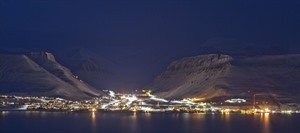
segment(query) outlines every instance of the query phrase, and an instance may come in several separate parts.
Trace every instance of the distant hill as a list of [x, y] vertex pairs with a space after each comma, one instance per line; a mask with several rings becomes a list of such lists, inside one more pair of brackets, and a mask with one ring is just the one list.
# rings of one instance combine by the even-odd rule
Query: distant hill
[[83, 80], [94, 87], [99, 90], [108, 89], [117, 89], [114, 87], [118, 86], [120, 79], [121, 78], [116, 68], [116, 64], [113, 62], [98, 54], [85, 49], [77, 48], [79, 49], [67, 50], [69, 51], [64, 51], [64, 53], [60, 53], [59, 59], [60, 59], [62, 63], [70, 69], [71, 69], [73, 73], [77, 75]]
[[101, 95], [101, 93], [81, 80], [75, 75], [67, 68], [58, 63], [55, 58], [51, 53], [45, 52], [33, 52], [29, 53], [19, 54], [14, 54], [10, 53], [0, 54], [0, 93], [3, 94], [28, 95], [39, 96], [54, 96], [71, 99], [88, 99], [97, 96]]
[[199, 97], [208, 99], [225, 96], [251, 96], [255, 93], [266, 93], [299, 101], [300, 91], [300, 55], [279, 55], [257, 56], [234, 56], [218, 54], [211, 54], [207, 55], [202, 55], [191, 57], [187, 57], [173, 62], [168, 66], [166, 71], [156, 78], [153, 83], [149, 87], [158, 95], [165, 98], [176, 98]]

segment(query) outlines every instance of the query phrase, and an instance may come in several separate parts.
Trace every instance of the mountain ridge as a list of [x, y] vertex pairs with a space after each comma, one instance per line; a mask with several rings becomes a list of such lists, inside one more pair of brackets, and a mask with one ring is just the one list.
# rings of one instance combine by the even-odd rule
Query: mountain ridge
[[0, 54], [0, 72], [1, 76], [0, 81], [0, 91], [3, 93], [15, 94], [26, 95], [34, 95], [53, 96], [57, 96], [65, 98], [76, 99], [87, 99], [91, 98], [95, 96], [100, 96], [101, 92], [96, 90], [79, 79], [68, 69], [57, 62], [53, 54], [46, 52], [29, 52], [31, 53], [17, 54]]
[[297, 98], [299, 93], [300, 77], [300, 66], [300, 54], [282, 55], [252, 56], [234, 56], [218, 54], [210, 54], [208, 55], [194, 56], [181, 59], [174, 61], [167, 67], [166, 71], [156, 78], [148, 88], [152, 88], [157, 95], [166, 98], [176, 98], [199, 97], [207, 99], [224, 96], [246, 96], [251, 97], [252, 94], [247, 93], [250, 91], [258, 93], [271, 93], [279, 95], [283, 95], [286, 97], [290, 97]]

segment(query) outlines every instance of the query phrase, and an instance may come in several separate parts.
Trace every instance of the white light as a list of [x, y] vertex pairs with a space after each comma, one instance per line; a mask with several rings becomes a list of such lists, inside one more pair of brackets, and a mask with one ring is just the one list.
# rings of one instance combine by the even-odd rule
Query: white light
[[137, 100], [137, 97], [135, 96], [131, 96], [133, 97], [129, 97], [125, 98], [129, 101], [125, 104], [129, 105], [133, 102]]
[[106, 107], [115, 103], [119, 103], [121, 101], [117, 100], [114, 100], [110, 102], [101, 106], [101, 109], [105, 109], [108, 108]]
[[231, 103], [243, 103], [247, 101], [244, 99], [236, 98], [238, 99], [229, 99], [224, 102]]
[[265, 109], [266, 114], [267, 113], [271, 112], [270, 109], [266, 108]]
[[115, 97], [115, 92], [111, 91], [109, 91], [109, 95], [112, 97]]

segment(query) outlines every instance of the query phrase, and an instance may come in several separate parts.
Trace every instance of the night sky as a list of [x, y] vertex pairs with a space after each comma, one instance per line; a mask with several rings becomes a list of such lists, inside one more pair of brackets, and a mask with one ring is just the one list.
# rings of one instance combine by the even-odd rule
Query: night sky
[[[251, 47], [258, 48], [263, 46], [275, 48], [280, 53], [297, 53], [300, 48], [300, 1], [296, 1], [282, 0], [170, 0], [55, 0], [0, 0], [0, 51], [38, 51], [45, 50], [55, 53], [74, 48], [82, 48], [87, 49], [104, 56], [110, 60], [123, 62], [124, 70], [128, 70], [128, 73], [137, 73], [131, 77], [140, 78], [144, 75], [150, 79], [162, 71], [171, 59], [200, 54], [201, 44], [212, 38], [233, 38], [243, 42], [247, 42], [251, 43]], [[158, 61], [163, 56], [167, 57]]]

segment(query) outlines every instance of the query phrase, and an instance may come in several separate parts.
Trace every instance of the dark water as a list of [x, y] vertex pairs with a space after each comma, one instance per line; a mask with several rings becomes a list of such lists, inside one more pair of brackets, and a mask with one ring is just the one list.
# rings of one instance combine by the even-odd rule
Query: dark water
[[295, 114], [291, 115], [271, 114], [244, 115], [240, 114], [191, 114], [185, 113], [181, 114], [171, 113], [111, 113], [94, 112], [96, 113], [88, 112], [82, 113], [60, 112], [38, 112], [26, 111], [24, 112], [0, 112], [0, 133], [61, 133], [107, 133], [111, 132], [134, 133], [192, 133], [219, 133], [223, 132], [244, 133], [300, 133], [300, 115]]

